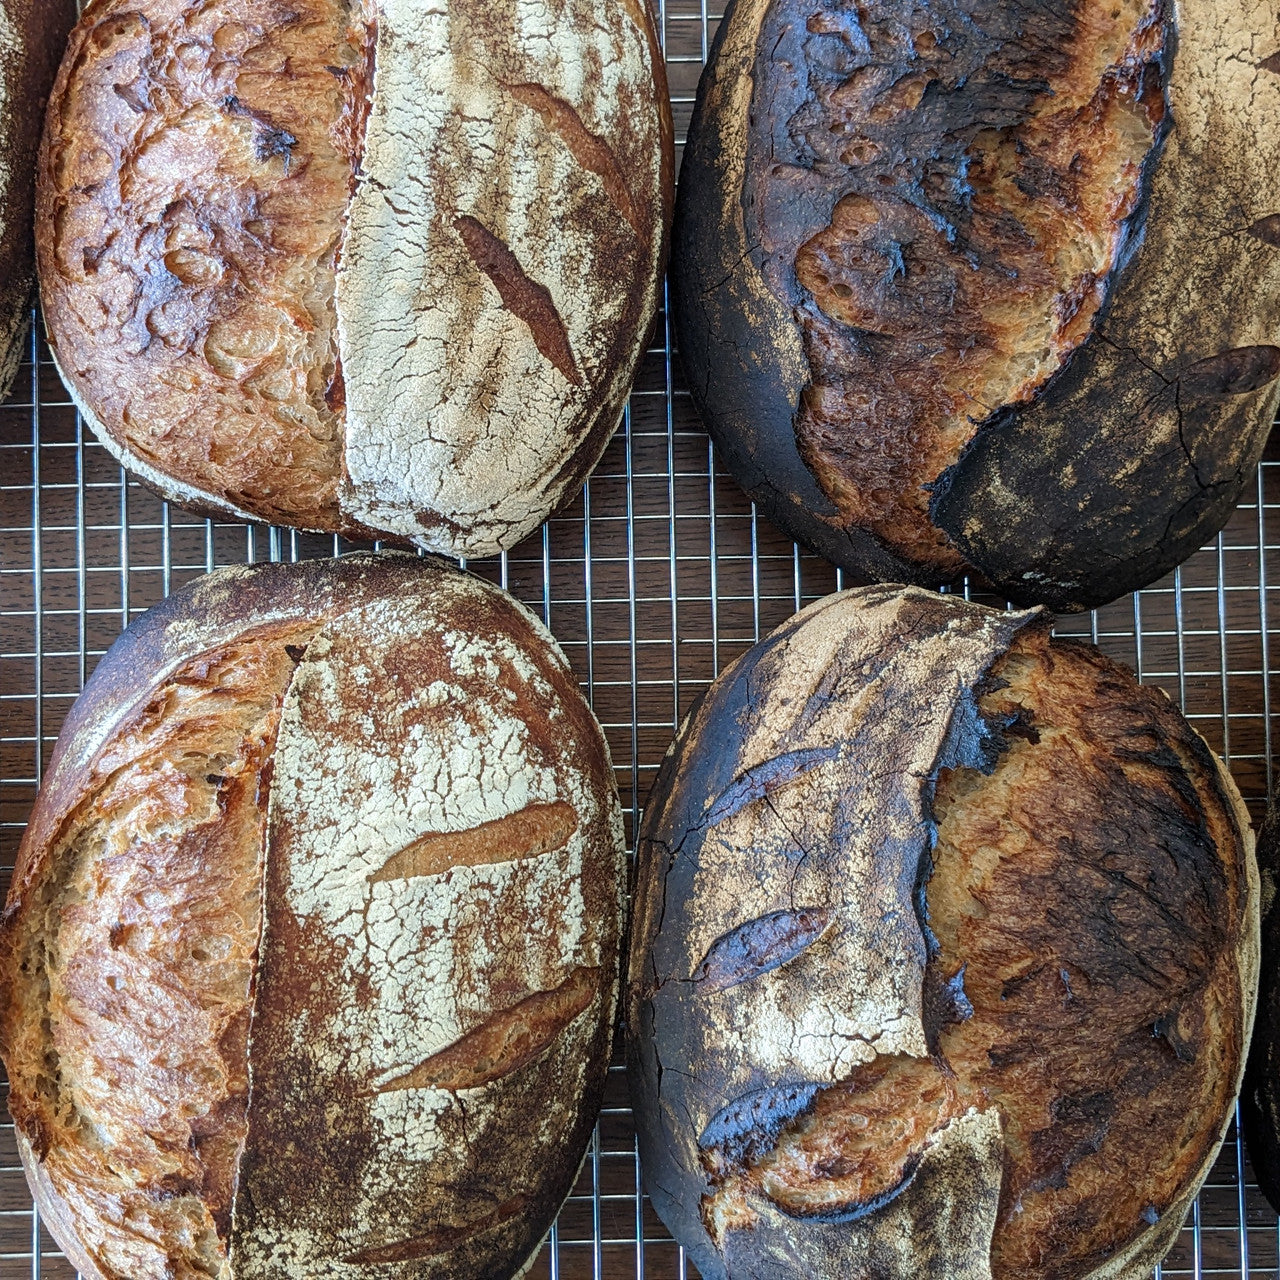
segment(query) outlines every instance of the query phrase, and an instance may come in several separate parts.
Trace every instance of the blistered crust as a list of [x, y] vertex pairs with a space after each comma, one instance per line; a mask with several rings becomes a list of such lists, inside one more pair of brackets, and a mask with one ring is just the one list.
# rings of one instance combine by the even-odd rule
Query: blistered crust
[[[264, 931], [250, 1051], [252, 1101], [230, 1257], [236, 1275], [368, 1276], [371, 1268], [400, 1262], [404, 1276], [483, 1280], [513, 1272], [543, 1236], [567, 1191], [594, 1123], [607, 1066], [616, 990], [623, 873], [620, 815], [603, 740], [555, 644], [518, 604], [472, 578], [441, 574], [437, 582], [345, 613], [311, 642], [284, 706], [271, 799]], [[452, 841], [450, 867], [414, 854]]]
[[154, 0], [141, 6], [104, 0], [89, 7], [72, 37], [51, 101], [40, 165], [37, 241], [44, 308], [60, 368], [116, 447], [180, 486], [175, 496], [205, 495], [216, 505], [325, 531], [342, 528], [335, 492], [341, 469], [341, 376], [336, 361], [333, 273], [352, 178], [344, 120], [358, 109], [367, 32], [345, 0], [310, 0], [288, 7], [269, 0], [227, 0], [195, 10], [176, 0]]
[[[706, 1276], [990, 1275], [995, 1278], [1145, 1276], [1168, 1246], [1222, 1139], [1246, 1050], [1257, 977], [1257, 884], [1244, 809], [1225, 771], [1167, 700], [1091, 650], [1050, 641], [1043, 626], [927, 593], [871, 589], [821, 601], [736, 663], [684, 726], [645, 810], [631, 960], [629, 1066], [650, 1193], [656, 1208]], [[955, 1124], [983, 1116], [996, 1157], [962, 1156], [954, 1184], [924, 1172]], [[855, 932], [882, 968], [827, 984], [848, 948], [841, 931]], [[847, 749], [822, 760], [794, 725], [839, 720]], [[816, 667], [808, 630], [846, 632]], [[843, 1042], [829, 1062], [817, 1062], [826, 1026]], [[1007, 626], [983, 646], [974, 627], [984, 616]], [[875, 900], [893, 882], [908, 887], [905, 907]], [[869, 872], [857, 855], [862, 842], [890, 861]], [[830, 885], [813, 882], [824, 861], [834, 866]], [[923, 969], [905, 960], [922, 938]], [[913, 749], [929, 762], [899, 769]]]

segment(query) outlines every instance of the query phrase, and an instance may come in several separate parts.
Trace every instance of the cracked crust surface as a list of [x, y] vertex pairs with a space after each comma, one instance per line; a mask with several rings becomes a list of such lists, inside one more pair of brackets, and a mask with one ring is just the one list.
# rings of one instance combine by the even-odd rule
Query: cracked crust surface
[[7, 397], [20, 359], [34, 280], [34, 260], [32, 235], [35, 169], [43, 108], [54, 79], [65, 37], [76, 16], [71, 0], [0, 0], [0, 401]]
[[193, 8], [179, 0], [94, 0], [76, 28], [52, 98], [40, 166], [37, 250], [53, 353], [77, 401], [106, 445], [171, 499], [232, 514], [347, 535], [386, 534], [454, 555], [484, 555], [514, 544], [583, 481], [617, 423], [656, 305], [671, 205], [672, 145], [664, 76], [649, 9], [639, 4], [610, 5], [600, 16], [578, 0], [514, 0], [502, 11], [468, 0], [428, 12], [405, 0], [223, 0]]
[[1017, 4], [962, 15], [949, 1], [867, 10], [840, 3], [805, 9], [788, 0], [736, 0], [702, 82], [683, 173], [675, 252], [680, 342], [698, 404], [736, 474], [779, 523], [833, 560], [863, 574], [931, 582], [971, 566], [1014, 599], [1082, 609], [1148, 583], [1220, 527], [1261, 451], [1279, 392], [1280, 260], [1264, 175], [1275, 167], [1280, 80], [1266, 59], [1280, 46], [1280, 25], [1266, 5], [1207, 0], [1172, 8], [1156, 2]]
[[[1227, 775], [1167, 700], [1091, 649], [1051, 640], [1034, 614], [1004, 615], [920, 591], [876, 588], [830, 597], [786, 625], [727, 671], [683, 728], [651, 796], [642, 836], [629, 991], [630, 1072], [650, 1193], [662, 1217], [708, 1277], [958, 1275], [1015, 1280], [1145, 1275], [1168, 1246], [1222, 1138], [1247, 1044], [1257, 973], [1257, 890], [1246, 816]], [[787, 767], [726, 819], [717, 800], [736, 777], [760, 777], [762, 759], [794, 762], [806, 750], [809, 768]], [[813, 750], [831, 740], [841, 748], [818, 763]]]
[[293, 1275], [367, 1275], [481, 1277], [514, 1274], [544, 1235], [576, 1172], [603, 1090], [616, 992], [623, 867], [620, 815], [603, 740], [555, 643], [524, 609], [491, 587], [434, 563], [396, 555], [222, 572], [173, 597], [131, 629], [101, 665], [67, 724], [22, 849], [0, 935], [0, 960], [9, 976], [0, 1029], [24, 1165], [53, 1233], [83, 1274], [104, 1280]]

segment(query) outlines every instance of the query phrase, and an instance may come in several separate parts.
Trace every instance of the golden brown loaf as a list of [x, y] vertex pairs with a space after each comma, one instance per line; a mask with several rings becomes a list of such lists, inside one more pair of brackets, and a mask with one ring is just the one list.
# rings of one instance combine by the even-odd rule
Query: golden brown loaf
[[644, 1169], [654, 1206], [709, 1280], [1144, 1280], [1172, 1242], [1231, 1116], [1252, 1020], [1258, 969], [1257, 879], [1246, 813], [1228, 774], [1167, 698], [1088, 646], [1055, 640], [1037, 612], [1001, 613], [915, 588], [871, 588], [828, 597], [785, 624], [723, 674], [683, 727], [645, 809], [629, 983], [630, 1070]]
[[454, 2], [425, 10], [412, 0], [238, 0], [93, 0], [73, 35], [49, 109], [41, 162], [37, 238], [43, 301], [55, 358], [97, 435], [128, 465], [172, 500], [322, 531], [383, 533], [451, 554], [480, 555], [512, 545], [581, 484], [617, 424], [656, 306], [672, 197], [672, 138], [663, 67], [645, 0]]
[[400, 1277], [487, 1280], [514, 1275], [539, 1244], [577, 1172], [602, 1094], [613, 1026], [624, 869], [620, 814], [604, 740], [553, 640], [521, 606], [491, 586], [433, 562], [394, 555], [222, 571], [178, 593], [132, 626], [102, 662], [70, 716], [28, 828], [0, 932], [0, 1035], [22, 1160], [49, 1228], [82, 1274], [99, 1280]]
[[8, 395], [21, 355], [34, 279], [34, 255], [32, 237], [35, 168], [42, 113], [75, 12], [72, 0], [0, 0], [0, 401]]

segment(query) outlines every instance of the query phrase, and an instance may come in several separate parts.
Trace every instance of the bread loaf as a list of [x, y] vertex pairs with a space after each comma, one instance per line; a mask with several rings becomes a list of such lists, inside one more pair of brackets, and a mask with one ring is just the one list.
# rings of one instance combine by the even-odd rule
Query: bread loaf
[[1230, 777], [1169, 701], [1089, 646], [1052, 639], [1039, 612], [1001, 613], [915, 588], [881, 587], [829, 596], [786, 623], [725, 671], [683, 726], [650, 795], [641, 832], [628, 996], [629, 1066], [643, 1166], [653, 1205], [708, 1280], [1145, 1280], [1174, 1238], [1230, 1120], [1252, 1020], [1258, 965], [1257, 881], [1247, 817]]
[[34, 281], [34, 257], [32, 235], [35, 166], [42, 111], [53, 81], [66, 34], [75, 18], [72, 0], [0, 0], [0, 401], [8, 395], [20, 360]]
[[1280, 1213], [1280, 912], [1276, 908], [1276, 892], [1280, 877], [1280, 807], [1273, 802], [1258, 836], [1257, 850], [1262, 892], [1261, 969], [1256, 1020], [1240, 1102], [1241, 1125], [1256, 1180], [1273, 1209]]
[[523, 607], [494, 587], [434, 562], [390, 555], [220, 571], [177, 593], [130, 627], [99, 665], [65, 726], [23, 843], [0, 933], [0, 1034], [20, 1152], [44, 1220], [78, 1270], [94, 1280], [351, 1280], [373, 1276], [498, 1280], [517, 1274], [547, 1231], [578, 1170], [600, 1103], [611, 1045], [625, 866], [620, 811], [604, 739], [555, 643]]
[[929, 585], [975, 571], [1015, 601], [1071, 610], [1094, 606], [1154, 581], [1222, 527], [1255, 470], [1280, 396], [1280, 215], [1271, 178], [1280, 165], [1280, 16], [1259, 0], [1067, 0], [800, 5], [793, 0], [732, 0], [704, 72], [682, 168], [673, 262], [679, 342], [692, 393], [725, 461], [772, 520], [828, 558], [863, 576]]
[[120, 460], [174, 502], [325, 532], [386, 535], [451, 555], [488, 555], [515, 544], [583, 483], [618, 423], [657, 305], [672, 195], [672, 133], [660, 47], [646, 0], [420, 4], [397, 0], [93, 0], [74, 34], [51, 101], [40, 168], [37, 238], [43, 302], [55, 359], [93, 429]]

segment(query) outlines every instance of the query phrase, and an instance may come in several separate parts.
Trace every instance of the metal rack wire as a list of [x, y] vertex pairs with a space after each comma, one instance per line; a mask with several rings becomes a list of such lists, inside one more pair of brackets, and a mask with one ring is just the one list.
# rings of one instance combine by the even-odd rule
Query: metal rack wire
[[[761, 519], [718, 462], [688, 400], [666, 313], [660, 319], [621, 429], [582, 495], [512, 553], [468, 567], [503, 585], [541, 614], [561, 641], [608, 734], [631, 837], [660, 759], [680, 718], [721, 667], [799, 607], [843, 585], [836, 570], [799, 550]], [[62, 719], [97, 660], [128, 621], [188, 579], [228, 563], [327, 555], [347, 548], [338, 540], [196, 518], [165, 504], [125, 475], [79, 420], [33, 328], [28, 360], [0, 419], [0, 892], [5, 888], [24, 823]], [[1060, 632], [1087, 636], [1168, 692], [1230, 765], [1257, 818], [1267, 797], [1272, 760], [1274, 593], [1280, 590], [1280, 460], [1266, 462], [1224, 533], [1162, 583], [1095, 613], [1062, 620]], [[605, 1105], [581, 1176], [534, 1268], [536, 1280], [685, 1280], [696, 1276], [645, 1200], [623, 1073], [615, 1058]], [[1280, 1225], [1258, 1191], [1233, 1129], [1162, 1275], [1247, 1277], [1280, 1274]], [[35, 1213], [16, 1156], [12, 1124], [0, 1124], [0, 1280], [63, 1280], [74, 1275]], [[666, 0], [663, 30], [678, 140], [684, 137], [700, 70], [719, 17], [703, 0]]]

